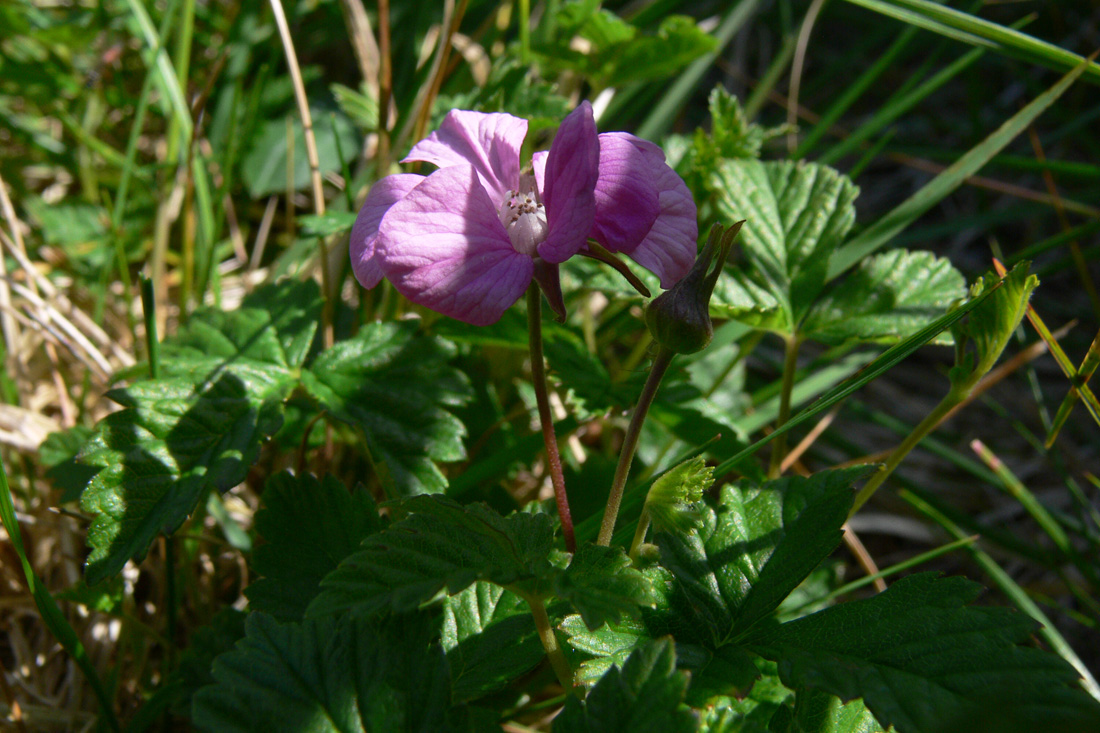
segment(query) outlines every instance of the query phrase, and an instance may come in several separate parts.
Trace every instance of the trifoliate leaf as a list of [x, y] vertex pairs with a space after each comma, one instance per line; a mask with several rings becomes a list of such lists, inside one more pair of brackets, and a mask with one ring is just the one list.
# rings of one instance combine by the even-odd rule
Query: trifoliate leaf
[[[754, 160], [725, 160], [712, 175], [710, 185], [717, 194], [717, 205], [720, 216], [730, 222], [748, 218], [740, 234], [744, 263], [740, 270], [756, 285], [763, 289], [779, 303], [777, 318], [765, 327], [787, 335], [794, 334], [806, 313], [825, 285], [828, 257], [842, 242], [855, 220], [854, 202], [859, 190], [848, 178], [828, 167], [810, 163], [785, 161], [764, 163]], [[757, 302], [761, 299], [734, 278], [726, 287], [747, 291], [731, 298], [732, 304]]]
[[[1028, 263], [1021, 263], [1006, 274], [998, 287], [996, 276], [988, 275], [978, 280], [971, 288], [971, 298], [976, 298], [991, 287], [997, 287], [996, 291], [969, 314], [966, 320], [956, 325], [953, 331], [957, 346], [957, 360], [949, 375], [953, 388], [966, 391], [993, 367], [1025, 314], [1032, 291], [1038, 286], [1038, 277], [1028, 274]], [[973, 345], [973, 354], [966, 349]]]
[[686, 614], [715, 648], [735, 638], [771, 612], [841, 541], [841, 527], [853, 502], [852, 484], [867, 472], [867, 467], [824, 471], [809, 477], [788, 477], [757, 485], [745, 480], [723, 488], [717, 508], [705, 510], [703, 524], [687, 533], [656, 533], [655, 540], [661, 549], [662, 565], [673, 573], [678, 588], [687, 599]]
[[265, 541], [254, 551], [253, 566], [261, 576], [244, 590], [252, 609], [268, 612], [280, 620], [299, 620], [311, 600], [317, 595], [321, 579], [337, 567], [341, 560], [354, 552], [365, 538], [380, 529], [381, 525], [374, 502], [361, 486], [351, 491], [330, 475], [321, 480], [309, 475], [297, 477], [285, 471], [270, 478], [262, 495], [264, 506], [255, 516], [256, 529]]
[[[804, 335], [823, 342], [841, 342], [849, 339], [887, 343], [898, 341], [921, 329], [944, 314], [965, 292], [965, 280], [946, 258], [938, 258], [931, 253], [894, 250], [862, 260], [858, 268], [813, 305], [800, 330]], [[949, 333], [943, 333], [937, 343], [951, 344]]]
[[442, 641], [450, 669], [453, 700], [461, 702], [478, 698], [501, 689], [533, 668], [545, 658], [545, 651], [538, 637], [528, 605], [516, 594], [490, 583], [478, 581], [462, 592], [444, 599]]
[[379, 623], [352, 616], [309, 620], [281, 625], [268, 615], [257, 611], [248, 616], [245, 637], [233, 650], [216, 658], [213, 668], [214, 683], [195, 694], [192, 719], [198, 730], [232, 733], [236, 731], [330, 731], [342, 733], [411, 730], [451, 730], [448, 672], [442, 649], [434, 642], [435, 628], [421, 615], [403, 615]]
[[198, 311], [181, 331], [161, 344], [161, 379], [140, 381], [107, 394], [126, 409], [102, 419], [79, 461], [98, 470], [80, 499], [84, 510], [96, 515], [89, 530], [88, 582], [93, 583], [118, 571], [129, 558], [142, 558], [156, 534], [174, 532], [210, 490], [225, 491], [243, 481], [264, 440], [282, 426], [284, 401], [297, 384], [299, 370], [312, 344], [320, 308], [316, 285], [281, 283], [263, 288], [263, 299], [248, 301], [238, 311], [226, 312], [210, 309]]
[[80, 499], [83, 510], [95, 515], [86, 539], [92, 550], [85, 569], [88, 582], [93, 583], [119, 571], [128, 559], [141, 559], [157, 534], [174, 532], [210, 490], [225, 491], [243, 481], [264, 440], [278, 429], [282, 420], [282, 399], [293, 385], [274, 370], [264, 385], [265, 400], [249, 390], [258, 384], [248, 385], [232, 374], [222, 374], [215, 382], [197, 391], [187, 379], [150, 380], [107, 395], [127, 409], [109, 415], [97, 425], [97, 434], [83, 452], [80, 461], [99, 470]]
[[1036, 624], [1027, 616], [1004, 608], [968, 606], [982, 590], [977, 584], [959, 577], [939, 578], [930, 573], [906, 577], [875, 597], [846, 603], [761, 632], [747, 642], [750, 649], [778, 662], [781, 678], [788, 687], [818, 689], [848, 701], [860, 696], [882, 726], [893, 726], [901, 733], [949, 733], [978, 730], [1018, 733], [1041, 730], [1082, 732], [1100, 730], [1100, 705], [1077, 685], [1078, 675], [1060, 656], [1022, 645], [1030, 639]]
[[575, 697], [569, 697], [562, 713], [555, 719], [552, 730], [556, 733], [650, 733], [687, 733], [695, 730], [695, 721], [690, 710], [683, 702], [688, 680], [686, 674], [675, 669], [676, 653], [672, 639], [666, 638], [648, 644], [632, 653], [623, 666], [611, 668], [582, 702]]
[[319, 355], [302, 377], [304, 387], [331, 415], [364, 430], [373, 462], [381, 474], [384, 486], [400, 495], [442, 492], [448, 482], [435, 463], [465, 459], [463, 423], [447, 409], [466, 403], [472, 393], [466, 376], [446, 364], [455, 354], [454, 346], [441, 339], [417, 334], [417, 324], [409, 321], [365, 324], [355, 338], [339, 343]]
[[703, 456], [697, 456], [670, 469], [655, 480], [647, 496], [645, 505], [656, 531], [675, 532], [685, 532], [700, 522], [702, 517], [697, 508], [691, 506], [702, 499], [703, 492], [713, 484], [713, 469], [707, 465]]
[[594, 629], [608, 622], [616, 622], [625, 616], [638, 616], [640, 606], [653, 606], [654, 599], [649, 582], [641, 572], [634, 568], [622, 547], [605, 547], [587, 543], [578, 548], [566, 570], [553, 578], [553, 591], [556, 596], [571, 603], [589, 627]]
[[553, 528], [548, 515], [517, 513], [504, 517], [482, 504], [463, 506], [441, 496], [419, 496], [406, 501], [401, 507], [404, 517], [381, 532], [369, 536], [358, 551], [349, 556], [321, 582], [321, 592], [308, 607], [307, 615], [313, 616], [353, 609], [366, 615], [386, 610], [410, 611], [445, 590], [450, 594], [458, 593], [479, 579], [504, 586], [513, 584], [526, 587], [550, 571], [548, 558], [553, 542]]

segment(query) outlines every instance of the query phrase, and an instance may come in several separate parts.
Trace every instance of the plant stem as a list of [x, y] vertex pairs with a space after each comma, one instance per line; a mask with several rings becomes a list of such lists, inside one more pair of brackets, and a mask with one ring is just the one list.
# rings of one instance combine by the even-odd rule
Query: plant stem
[[530, 0], [519, 0], [518, 5], [519, 10], [518, 15], [518, 28], [521, 50], [520, 62], [525, 65], [530, 63]]
[[536, 284], [532, 283], [527, 294], [528, 317], [532, 378], [538, 408], [540, 423], [547, 455], [548, 466], [567, 551], [573, 553], [576, 549], [575, 534], [568, 501], [549, 401], [542, 343], [541, 314], [541, 292]]
[[609, 547], [623, 496], [623, 492], [645, 418], [658, 390], [662, 378], [672, 360], [675, 353], [664, 347], [660, 347], [631, 418], [625, 436], [597, 541], [598, 545]]
[[[785, 340], [786, 346], [780, 398], [780, 402], [776, 424], [777, 429], [781, 427], [790, 419], [791, 397], [797, 365], [797, 357], [800, 346], [800, 340], [798, 336], [792, 335]], [[768, 475], [770, 479], [778, 478], [781, 472], [782, 461], [786, 453], [787, 441], [787, 435], [784, 431], [773, 442]]]
[[638, 520], [636, 531], [629, 550], [629, 556], [632, 561], [636, 561], [638, 551], [645, 537], [651, 522], [650, 515], [647, 507], [643, 507]]
[[567, 693], [572, 693], [573, 687], [573, 673], [557, 641], [555, 633], [548, 616], [545, 605], [542, 599], [533, 595], [521, 594], [527, 602], [532, 614], [539, 637], [550, 661], [552, 667], [560, 683]]
[[849, 518], [857, 512], [893, 472], [904, 458], [929, 434], [933, 431], [953, 408], [965, 399], [966, 391], [952, 389], [944, 398], [910, 433], [890, 454], [883, 469], [874, 475], [856, 495]]

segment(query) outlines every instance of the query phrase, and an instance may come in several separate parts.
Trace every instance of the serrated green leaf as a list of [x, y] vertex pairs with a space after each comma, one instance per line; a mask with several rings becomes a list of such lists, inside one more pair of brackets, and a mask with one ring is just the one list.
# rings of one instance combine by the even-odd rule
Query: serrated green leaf
[[773, 717], [770, 726], [771, 733], [882, 733], [884, 729], [878, 723], [860, 698], [846, 703], [834, 696], [817, 690], [807, 689], [797, 692], [793, 709], [785, 708]]
[[197, 729], [225, 733], [236, 731], [308, 731], [349, 733], [408, 730], [450, 730], [448, 675], [444, 653], [434, 641], [435, 629], [422, 615], [398, 616], [381, 624], [352, 616], [309, 620], [281, 625], [271, 617], [259, 612], [248, 615], [245, 638], [230, 652], [220, 655], [213, 664], [214, 684], [201, 689], [194, 697], [192, 719]]
[[975, 583], [959, 577], [942, 578], [930, 573], [908, 576], [873, 598], [845, 603], [759, 633], [747, 643], [752, 650], [779, 663], [780, 676], [787, 687], [820, 689], [847, 701], [861, 696], [878, 721], [903, 733], [971, 731], [975, 730], [1018, 731], [1052, 730], [1085, 732], [1100, 729], [1100, 705], [1077, 685], [1078, 674], [1059, 656], [1025, 645], [1036, 627], [1028, 617], [1003, 608], [968, 606], [982, 589]]
[[479, 580], [463, 591], [444, 600], [442, 642], [450, 669], [453, 700], [461, 702], [478, 698], [501, 689], [533, 668], [545, 658], [545, 651], [538, 637], [529, 607], [519, 596], [501, 587]]
[[655, 480], [646, 497], [645, 507], [656, 531], [677, 532], [685, 532], [700, 522], [702, 517], [697, 508], [690, 506], [701, 500], [703, 493], [713, 482], [713, 469], [707, 465], [703, 456], [697, 456], [670, 469]]
[[280, 284], [264, 289], [259, 297], [233, 313], [210, 309], [197, 312], [183, 329], [161, 345], [162, 379], [141, 381], [123, 389], [114, 390], [107, 395], [127, 409], [111, 414], [97, 425], [95, 437], [83, 449], [79, 461], [99, 471], [89, 483], [80, 501], [84, 510], [95, 515], [87, 536], [92, 550], [87, 566], [87, 579], [91, 584], [121, 569], [126, 560], [142, 558], [156, 534], [174, 532], [210, 490], [225, 491], [243, 481], [264, 440], [282, 426], [284, 401], [297, 384], [299, 369], [314, 337], [319, 309], [316, 285]]
[[[978, 280], [971, 288], [971, 298], [976, 298], [990, 288], [997, 287], [991, 296], [971, 311], [967, 319], [953, 329], [958, 348], [959, 359], [949, 373], [953, 389], [966, 391], [992, 368], [1007, 345], [1009, 340], [1024, 317], [1031, 294], [1039, 284], [1036, 276], [1028, 274], [1028, 263], [1021, 263], [1008, 272], [999, 284], [995, 275], [988, 275]], [[968, 345], [973, 345], [974, 353], [966, 351]]]
[[310, 475], [296, 476], [284, 471], [270, 478], [262, 495], [264, 506], [255, 516], [256, 529], [265, 542], [254, 551], [253, 562], [254, 570], [262, 576], [244, 590], [252, 609], [266, 612], [283, 621], [301, 619], [309, 603], [318, 593], [321, 580], [358, 547], [364, 538], [382, 529], [374, 501], [361, 486], [350, 491], [334, 477], [326, 475], [322, 481]]
[[[254, 199], [271, 194], [286, 192], [288, 179], [288, 163], [293, 165], [293, 190], [300, 190], [309, 186], [311, 173], [307, 155], [303, 127], [297, 114], [284, 118], [267, 120], [260, 128], [249, 151], [241, 162], [241, 174], [250, 194]], [[338, 148], [348, 157], [359, 148], [360, 137], [351, 121], [342, 114], [316, 107], [311, 109], [320, 173], [340, 171]], [[289, 153], [288, 136], [293, 140], [292, 162]]]
[[700, 29], [691, 17], [680, 15], [671, 15], [662, 19], [655, 35], [637, 38], [623, 46], [622, 51], [615, 54], [613, 70], [609, 72], [609, 77], [619, 84], [635, 81], [651, 81], [669, 77], [696, 59], [714, 50], [717, 46], [717, 40]]
[[610, 669], [582, 702], [575, 697], [569, 697], [562, 712], [553, 722], [553, 733], [648, 733], [685, 733], [695, 730], [695, 719], [683, 701], [688, 677], [675, 669], [676, 652], [672, 640], [668, 638], [652, 642], [632, 653], [623, 666]]
[[556, 596], [571, 603], [589, 627], [594, 629], [608, 622], [616, 622], [625, 616], [638, 616], [640, 606], [653, 606], [654, 598], [649, 582], [634, 566], [622, 547], [605, 547], [586, 542], [578, 548], [566, 570], [554, 577], [552, 588]]
[[562, 328], [548, 328], [545, 333], [544, 348], [551, 375], [557, 376], [568, 403], [577, 410], [579, 419], [587, 420], [605, 413], [610, 409], [628, 404], [636, 399], [637, 393], [636, 389], [624, 389], [623, 383], [614, 383], [603, 362], [589, 351], [580, 337]]
[[141, 559], [158, 533], [172, 534], [210, 490], [225, 491], [243, 481], [265, 438], [278, 430], [282, 420], [282, 400], [293, 384], [274, 375], [264, 385], [267, 399], [260, 401], [248, 386], [233, 374], [225, 373], [198, 391], [187, 378], [149, 380], [108, 394], [127, 409], [113, 413], [99, 423], [97, 434], [80, 455], [82, 462], [99, 470], [80, 499], [83, 510], [95, 515], [86, 538], [92, 551], [87, 560], [86, 577], [93, 584], [119, 571], [128, 559]]
[[[779, 321], [766, 327], [781, 333], [792, 335], [824, 286], [829, 256], [841, 242], [855, 221], [854, 201], [859, 189], [847, 178], [831, 168], [811, 163], [786, 161], [765, 163], [754, 160], [724, 160], [711, 176], [710, 187], [717, 193], [717, 207], [721, 217], [730, 221], [748, 218], [739, 235], [746, 266], [741, 269], [749, 280], [762, 288], [778, 302]], [[732, 299], [734, 304], [753, 303], [760, 301], [743, 283], [735, 278], [726, 284], [727, 289], [747, 291]]]
[[98, 471], [94, 468], [80, 462], [77, 457], [94, 435], [94, 429], [79, 425], [68, 429], [49, 434], [39, 447], [38, 451], [40, 463], [47, 468], [46, 476], [61, 493], [59, 503], [66, 503], [78, 500], [81, 493]]
[[705, 510], [702, 526], [687, 533], [657, 533], [655, 540], [661, 549], [662, 565], [670, 570], [689, 603], [688, 613], [714, 648], [744, 633], [773, 610], [840, 542], [842, 525], [853, 502], [852, 484], [867, 472], [867, 466], [821, 472], [808, 478], [788, 477], [756, 485], [746, 480], [723, 488], [717, 508]]
[[548, 556], [553, 544], [553, 527], [548, 515], [516, 513], [504, 518], [482, 503], [465, 506], [440, 496], [418, 496], [405, 501], [400, 507], [405, 516], [385, 530], [368, 537], [358, 551], [349, 556], [321, 582], [321, 592], [308, 607], [307, 617], [353, 609], [364, 614], [373, 614], [384, 610], [409, 611], [432, 599], [442, 590], [454, 595], [480, 579], [500, 585], [526, 586], [549, 572]]
[[448, 483], [436, 463], [465, 459], [463, 423], [447, 409], [464, 404], [473, 394], [466, 376], [446, 364], [456, 353], [453, 345], [441, 339], [417, 334], [417, 324], [408, 321], [366, 324], [354, 338], [339, 343], [320, 354], [301, 378], [306, 389], [332, 416], [364, 430], [374, 464], [382, 474], [384, 486], [400, 495], [442, 492]]
[[[800, 331], [814, 340], [835, 343], [853, 339], [866, 342], [891, 343], [906, 338], [944, 314], [951, 306], [965, 295], [965, 280], [946, 258], [938, 258], [930, 252], [911, 252], [904, 250], [895, 250], [863, 260], [855, 272], [813, 304]], [[951, 344], [949, 334], [945, 333], [935, 343]]]

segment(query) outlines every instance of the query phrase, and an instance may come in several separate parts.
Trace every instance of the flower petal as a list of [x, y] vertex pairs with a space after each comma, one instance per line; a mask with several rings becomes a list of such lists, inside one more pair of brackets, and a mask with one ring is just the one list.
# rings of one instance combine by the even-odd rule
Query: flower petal
[[652, 180], [659, 193], [659, 215], [644, 240], [632, 251], [627, 254], [639, 264], [659, 276], [661, 287], [665, 289], [669, 288], [689, 271], [698, 252], [697, 242], [698, 236], [697, 211], [692, 195], [681, 177], [664, 162], [664, 156], [659, 147], [649, 144], [653, 149], [647, 148]]
[[653, 144], [629, 134], [620, 132], [599, 134], [599, 174], [595, 189], [596, 203], [595, 223], [589, 235], [610, 251], [630, 253], [646, 237], [659, 213], [658, 191], [654, 186], [654, 178], [661, 172], [654, 169], [654, 161], [663, 168], [667, 168], [660, 153], [655, 160], [649, 148], [657, 148]]
[[462, 110], [452, 110], [447, 115], [438, 130], [416, 144], [402, 162], [417, 161], [429, 162], [441, 168], [457, 165], [473, 166], [493, 201], [499, 205], [506, 197], [507, 191], [518, 189], [520, 170], [520, 150], [528, 129], [527, 120], [503, 113], [485, 113]]
[[546, 241], [538, 247], [539, 256], [552, 263], [563, 262], [583, 247], [591, 230], [595, 216], [595, 186], [598, 178], [599, 146], [591, 105], [585, 100], [563, 121], [547, 156], [542, 197], [545, 204], [549, 229]]
[[350, 255], [353, 272], [360, 283], [367, 288], [374, 288], [383, 277], [380, 259], [376, 252], [376, 243], [379, 227], [384, 216], [394, 204], [404, 198], [416, 185], [425, 180], [424, 176], [412, 174], [398, 174], [388, 176], [378, 181], [370, 190], [353, 225], [350, 238]]
[[494, 322], [524, 293], [532, 278], [533, 262], [531, 257], [516, 252], [475, 169], [466, 165], [443, 168], [429, 176], [391, 209], [381, 222], [377, 247], [381, 250], [382, 266], [386, 276], [403, 295], [412, 301], [448, 316], [476, 325], [487, 325]]

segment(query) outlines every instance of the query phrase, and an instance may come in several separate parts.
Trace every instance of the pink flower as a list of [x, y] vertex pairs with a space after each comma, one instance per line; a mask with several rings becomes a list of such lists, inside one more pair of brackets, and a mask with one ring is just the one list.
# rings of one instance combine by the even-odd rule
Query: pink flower
[[696, 256], [696, 208], [685, 183], [668, 167], [658, 146], [625, 133], [597, 134], [590, 104], [583, 102], [561, 125], [549, 152], [533, 155], [533, 175], [521, 174], [519, 152], [527, 131], [527, 121], [510, 115], [455, 110], [448, 114], [438, 131], [416, 144], [403, 162], [423, 160], [440, 168], [429, 175], [399, 174], [386, 177], [373, 186], [352, 229], [350, 248], [353, 269], [359, 282], [370, 289], [386, 276], [408, 300], [474, 325], [492, 324], [525, 292], [536, 272], [536, 259], [554, 266], [586, 248], [589, 237], [611, 251], [624, 253], [660, 277], [662, 287], [669, 287], [687, 272]]

